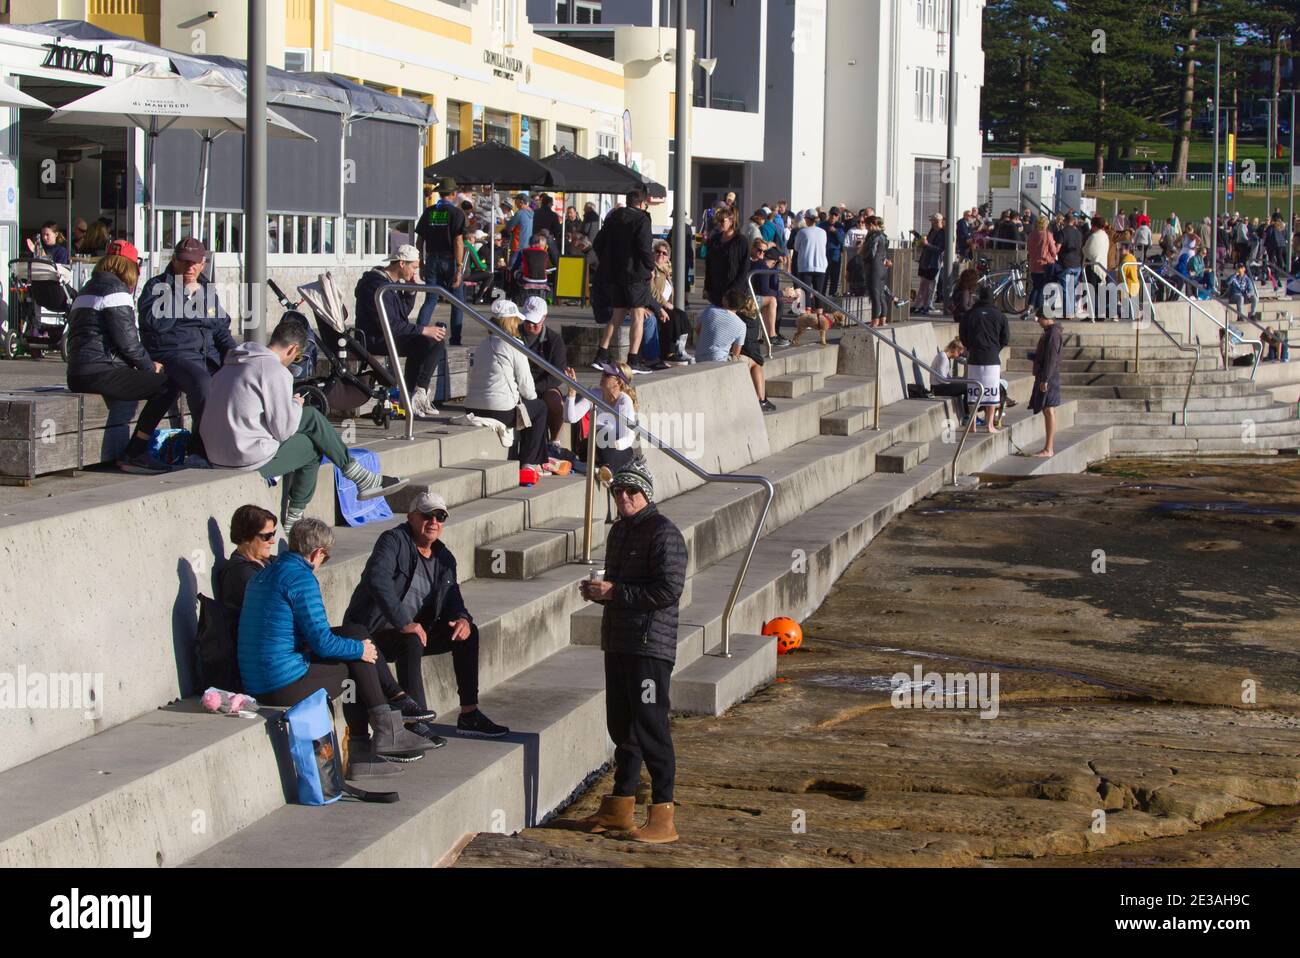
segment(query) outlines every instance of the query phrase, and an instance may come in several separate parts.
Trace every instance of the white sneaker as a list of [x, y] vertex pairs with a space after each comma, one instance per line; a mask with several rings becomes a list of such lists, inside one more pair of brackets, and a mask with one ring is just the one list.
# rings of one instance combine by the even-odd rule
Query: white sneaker
[[418, 419], [429, 419], [442, 415], [428, 398], [427, 390], [421, 388], [415, 390], [411, 397], [411, 412]]

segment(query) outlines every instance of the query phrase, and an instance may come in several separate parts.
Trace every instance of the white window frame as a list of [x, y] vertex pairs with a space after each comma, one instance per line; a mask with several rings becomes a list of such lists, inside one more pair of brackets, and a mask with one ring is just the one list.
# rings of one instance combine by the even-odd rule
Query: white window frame
[[925, 68], [924, 95], [925, 102], [924, 106], [925, 121], [930, 123], [934, 122], [934, 96], [935, 70], [932, 68]]
[[925, 20], [924, 27], [927, 29], [935, 29], [936, 13], [937, 0], [925, 0]]
[[918, 67], [914, 67], [914, 117], [918, 122], [924, 120], [924, 68]]
[[916, 18], [918, 28], [925, 28], [925, 8], [926, 0], [916, 0]]
[[[284, 70], [291, 72], [311, 72], [313, 69], [313, 52], [311, 48], [293, 47], [285, 47], [285, 53]], [[302, 71], [289, 70], [287, 58], [290, 53], [301, 54], [304, 58], [304, 66]]]
[[942, 70], [938, 72], [936, 93], [937, 111], [936, 111], [938, 122], [946, 125], [948, 121], [947, 102], [948, 75], [946, 70]]

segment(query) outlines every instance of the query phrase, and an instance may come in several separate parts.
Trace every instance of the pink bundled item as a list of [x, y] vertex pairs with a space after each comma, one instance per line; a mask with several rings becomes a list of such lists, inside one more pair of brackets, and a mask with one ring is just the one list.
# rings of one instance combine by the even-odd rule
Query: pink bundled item
[[235, 715], [251, 715], [257, 712], [260, 707], [256, 700], [252, 697], [241, 693], [234, 693], [211, 687], [202, 694], [201, 703], [204, 709], [211, 712]]

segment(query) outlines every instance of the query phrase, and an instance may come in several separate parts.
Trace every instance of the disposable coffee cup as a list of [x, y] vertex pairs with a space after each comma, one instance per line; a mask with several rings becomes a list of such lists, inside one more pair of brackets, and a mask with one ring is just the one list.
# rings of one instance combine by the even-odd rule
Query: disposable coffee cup
[[589, 574], [588, 581], [591, 582], [604, 582], [605, 570], [601, 569], [602, 570], [594, 570]]

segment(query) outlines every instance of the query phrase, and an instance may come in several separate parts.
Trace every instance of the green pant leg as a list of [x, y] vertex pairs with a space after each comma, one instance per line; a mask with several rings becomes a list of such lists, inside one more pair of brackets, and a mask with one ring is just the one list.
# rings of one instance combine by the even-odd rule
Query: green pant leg
[[289, 508], [302, 510], [310, 502], [314, 494], [318, 476], [320, 454], [309, 437], [302, 433], [298, 433], [282, 444], [274, 457], [260, 468], [259, 473], [265, 478], [285, 476], [285, 490]]
[[353, 459], [337, 431], [325, 416], [315, 408], [303, 408], [298, 434], [308, 436], [320, 455], [324, 455], [341, 470], [345, 469]]

